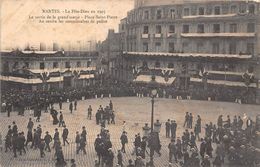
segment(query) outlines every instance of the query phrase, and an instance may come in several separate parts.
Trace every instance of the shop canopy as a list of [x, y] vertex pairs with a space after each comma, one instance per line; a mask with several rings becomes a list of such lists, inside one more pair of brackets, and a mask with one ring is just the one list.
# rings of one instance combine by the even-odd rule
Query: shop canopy
[[[207, 79], [207, 84], [220, 85], [232, 86], [243, 87], [247, 87], [245, 83], [243, 82], [225, 81], [227, 80], [215, 80]], [[202, 79], [198, 78], [195, 78], [194, 77], [190, 78], [190, 81], [193, 82], [202, 82]], [[256, 88], [257, 86], [257, 84], [256, 83], [252, 83], [248, 86], [251, 87]]]
[[172, 57], [193, 58], [226, 58], [233, 59], [231, 58], [238, 59], [248, 59], [252, 58], [252, 55], [248, 55], [232, 54], [216, 54], [198, 53], [177, 53], [159, 52], [123, 52], [123, 55], [134, 57], [137, 56], [146, 56], [147, 58], [150, 57], [159, 56], [168, 57]]

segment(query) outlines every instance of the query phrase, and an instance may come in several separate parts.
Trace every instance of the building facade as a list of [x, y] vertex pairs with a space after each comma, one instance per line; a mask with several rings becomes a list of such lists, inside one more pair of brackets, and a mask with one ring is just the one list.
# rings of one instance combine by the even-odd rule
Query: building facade
[[199, 85], [208, 90], [215, 86], [220, 87], [227, 87], [231, 89], [239, 87], [246, 92], [249, 90], [255, 95], [254, 99], [259, 102], [259, 86], [258, 84], [260, 76], [259, 70], [260, 42], [260, 3], [255, 1], [237, 0], [232, 1], [216, 0], [178, 0], [174, 1], [164, 0], [159, 1], [153, 0], [136, 0], [134, 9], [128, 12], [127, 17], [120, 22], [118, 34], [123, 33], [125, 38], [117, 43], [126, 45], [121, 49], [122, 53], [116, 60], [108, 60], [116, 66], [110, 70], [121, 71], [113, 76], [118, 79], [138, 83], [149, 83], [152, 79], [151, 75], [155, 75], [155, 80], [161, 84], [166, 85], [170, 85], [174, 89], [189, 90]]
[[20, 51], [15, 51], [1, 52], [1, 88], [6, 89], [17, 88], [35, 90], [43, 90], [69, 88], [77, 88], [86, 86], [95, 83], [96, 65], [96, 61], [98, 56], [98, 52], [75, 52], [53, 51]]

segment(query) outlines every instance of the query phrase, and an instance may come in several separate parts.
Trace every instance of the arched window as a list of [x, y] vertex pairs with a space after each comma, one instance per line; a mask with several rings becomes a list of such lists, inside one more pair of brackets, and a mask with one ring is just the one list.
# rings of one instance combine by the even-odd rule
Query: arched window
[[160, 63], [161, 62], [157, 61], [155, 63], [155, 68], [160, 68]]

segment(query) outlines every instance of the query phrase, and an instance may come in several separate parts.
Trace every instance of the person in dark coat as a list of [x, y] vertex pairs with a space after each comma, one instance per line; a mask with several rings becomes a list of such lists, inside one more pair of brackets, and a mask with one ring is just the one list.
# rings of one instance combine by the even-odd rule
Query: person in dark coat
[[61, 145], [57, 150], [56, 156], [57, 156], [56, 166], [58, 167], [62, 167], [66, 166], [66, 163], [64, 157], [63, 151]]
[[115, 124], [115, 114], [113, 110], [111, 110], [111, 124]]
[[39, 146], [40, 154], [40, 155], [42, 159], [45, 155], [44, 151], [45, 145], [44, 139], [41, 139], [40, 142]]
[[87, 117], [90, 121], [91, 120], [92, 114], [92, 109], [91, 105], [89, 105]]
[[171, 139], [171, 141], [168, 146], [169, 152], [169, 162], [172, 163], [172, 157], [176, 158], [175, 159], [175, 162], [177, 162], [177, 149], [175, 144], [175, 140], [173, 139]]
[[14, 133], [12, 137], [12, 143], [13, 149], [14, 157], [17, 157], [17, 142], [18, 134], [16, 133]]
[[29, 142], [33, 142], [33, 137], [32, 130], [28, 130], [27, 135], [27, 139], [25, 144], [26, 148]]
[[18, 128], [14, 120], [13, 122], [12, 133], [14, 134], [18, 134]]
[[80, 142], [80, 146], [79, 147], [76, 151], [76, 154], [79, 154], [79, 150], [80, 152], [82, 150], [85, 155], [86, 153], [86, 148], [85, 150], [86, 143], [85, 139], [82, 133], [81, 135]]
[[77, 100], [75, 100], [74, 103], [74, 110], [77, 110]]
[[101, 111], [99, 109], [96, 113], [95, 118], [96, 116], [96, 123], [98, 126], [101, 120]]
[[193, 116], [191, 112], [188, 119], [188, 128], [192, 129], [193, 121]]
[[42, 130], [41, 125], [38, 125], [37, 130], [38, 135], [39, 133], [39, 138], [41, 138]]
[[53, 120], [53, 125], [55, 125], [59, 123], [59, 121], [57, 117], [58, 113], [57, 111], [52, 108], [51, 107], [51, 112], [50, 112], [52, 116]]
[[26, 140], [22, 132], [18, 134], [17, 141], [17, 148], [20, 154], [21, 155], [22, 155], [22, 151], [24, 151], [25, 154], [26, 152], [24, 146], [24, 144]]
[[59, 121], [59, 127], [62, 126], [66, 125], [64, 124], [64, 120], [62, 112], [60, 112]]
[[114, 153], [112, 152], [112, 148], [109, 148], [108, 150], [107, 159], [106, 163], [107, 167], [113, 167]]
[[34, 125], [34, 124], [31, 118], [29, 118], [29, 123], [28, 121], [27, 127], [28, 131], [31, 131], [31, 133]]
[[111, 100], [110, 101], [109, 106], [110, 110], [113, 110], [113, 104]]
[[5, 138], [5, 152], [9, 151], [8, 150], [8, 148], [11, 152], [11, 142], [12, 138], [11, 135], [7, 134]]
[[48, 152], [51, 152], [50, 146], [49, 145], [52, 140], [51, 134], [50, 136], [48, 131], [47, 131], [45, 136], [44, 139], [46, 146], [45, 147], [45, 151], [48, 150]]
[[170, 119], [169, 118], [168, 120], [165, 124], [166, 132], [166, 138], [169, 138], [170, 136], [170, 131], [171, 127], [170, 129], [171, 125]]
[[206, 151], [206, 143], [204, 139], [202, 137], [201, 139], [200, 150], [200, 154], [203, 159]]
[[144, 160], [145, 158], [146, 148], [147, 144], [146, 137], [143, 137], [141, 143], [142, 154], [143, 153], [141, 156]]
[[183, 127], [188, 127], [189, 115], [188, 111], [187, 113], [186, 111], [185, 119]]
[[123, 153], [127, 152], [125, 150], [125, 144], [129, 143], [128, 142], [128, 139], [125, 131], [124, 131], [121, 136], [120, 138], [122, 146], [121, 150], [122, 150]]
[[67, 139], [69, 132], [67, 128], [66, 127], [65, 125], [64, 127], [62, 135], [63, 141], [64, 147], [66, 142], [68, 145], [69, 143], [67, 140]]
[[60, 97], [59, 102], [59, 107], [61, 111], [62, 109], [62, 97]]
[[223, 116], [221, 114], [218, 118], [217, 123], [218, 127], [222, 127], [223, 125], [223, 117], [222, 119]]
[[69, 109], [72, 114], [73, 108], [73, 104], [74, 103], [70, 102]]
[[175, 120], [171, 121], [170, 130], [171, 128], [171, 138], [174, 139], [176, 138], [176, 134], [177, 124]]
[[81, 135], [83, 138], [86, 143], [87, 136], [86, 138], [87, 135], [87, 132], [85, 126], [82, 127], [82, 131]]
[[75, 144], [76, 142], [76, 151], [79, 147], [80, 143], [80, 135], [78, 131], [76, 133]]
[[36, 129], [34, 129], [33, 139], [33, 143], [31, 147], [32, 149], [34, 146], [34, 149], [37, 149], [39, 144], [40, 140], [39, 134], [38, 134]]
[[117, 157], [119, 166], [123, 167], [123, 156], [121, 150], [118, 150], [118, 152]]
[[53, 147], [54, 149], [58, 140], [59, 142], [59, 133], [57, 128], [55, 129], [54, 138], [53, 136], [54, 143]]
[[12, 108], [12, 104], [9, 102], [7, 102], [7, 116], [10, 117], [10, 115]]

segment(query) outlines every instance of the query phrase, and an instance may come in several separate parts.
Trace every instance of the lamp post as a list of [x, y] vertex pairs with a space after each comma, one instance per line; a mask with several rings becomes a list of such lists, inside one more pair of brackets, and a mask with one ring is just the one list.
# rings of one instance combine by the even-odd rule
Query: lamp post
[[150, 166], [153, 167], [154, 167], [153, 157], [154, 153], [154, 147], [153, 143], [154, 137], [154, 98], [155, 98], [157, 94], [157, 91], [154, 87], [151, 91], [151, 98], [152, 96], [151, 102], [152, 106], [151, 115], [151, 129], [150, 140], [152, 141], [149, 141], [153, 144], [150, 145]]

